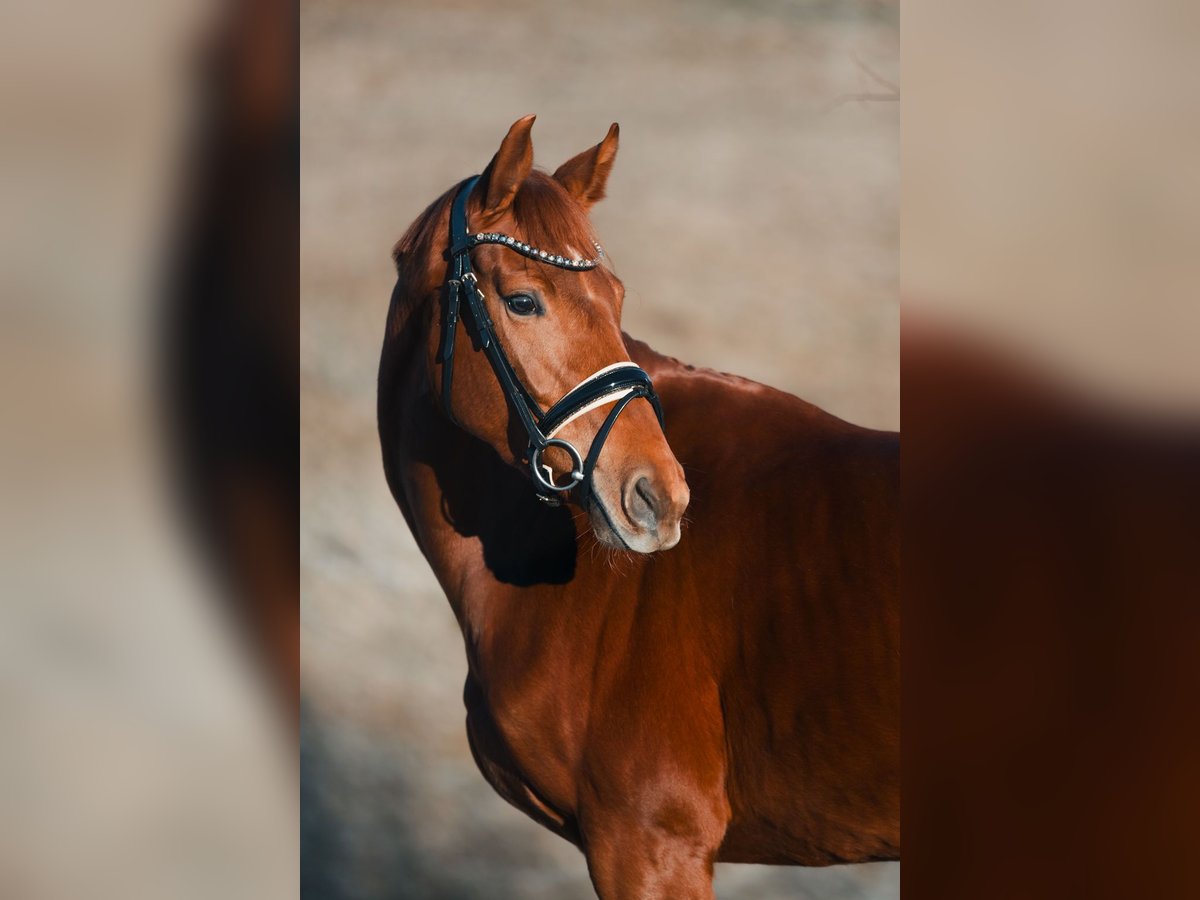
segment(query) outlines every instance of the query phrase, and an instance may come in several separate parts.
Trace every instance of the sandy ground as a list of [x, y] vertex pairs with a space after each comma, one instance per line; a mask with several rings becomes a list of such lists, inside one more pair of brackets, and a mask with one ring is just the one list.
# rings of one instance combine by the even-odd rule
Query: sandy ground
[[[302, 639], [303, 643], [302, 830], [304, 896], [317, 900], [393, 898], [592, 898], [581, 854], [501, 801], [478, 773], [468, 752], [461, 699], [465, 662], [457, 624], [383, 483], [374, 416], [375, 374], [392, 276], [389, 247], [424, 206], [453, 181], [483, 168], [511, 121], [531, 111], [540, 115], [534, 134], [538, 162], [549, 169], [602, 137], [610, 121], [621, 122], [622, 146], [607, 198], [594, 213], [601, 237], [627, 287], [626, 329], [673, 356], [784, 387], [852, 421], [879, 427], [898, 427], [898, 103], [844, 100], [848, 94], [888, 92], [871, 75], [898, 80], [897, 10], [887, 3], [665, 2], [569, 7], [564, 3], [454, 3], [310, 2], [302, 6]], [[880, 864], [817, 870], [718, 865], [717, 890], [722, 898], [886, 898], [899, 894], [899, 866]]]

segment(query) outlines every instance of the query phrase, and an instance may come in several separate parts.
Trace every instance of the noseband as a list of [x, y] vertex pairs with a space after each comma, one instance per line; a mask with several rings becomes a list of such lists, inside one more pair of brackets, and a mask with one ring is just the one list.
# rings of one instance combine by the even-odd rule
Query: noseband
[[[453, 418], [451, 398], [456, 328], [461, 314], [476, 351], [483, 351], [528, 436], [528, 460], [538, 498], [550, 505], [560, 505], [562, 496], [577, 487], [590, 492], [592, 474], [606, 440], [620, 414], [633, 399], [644, 397], [651, 403], [662, 427], [662, 408], [648, 374], [630, 361], [607, 366], [590, 375], [544, 412], [519, 379], [499, 341], [471, 264], [470, 251], [479, 244], [495, 244], [511, 249], [531, 259], [568, 270], [585, 271], [596, 268], [604, 251], [596, 244], [596, 258], [573, 258], [547, 253], [507, 235], [495, 233], [471, 233], [467, 221], [466, 202], [479, 177], [473, 177], [463, 184], [453, 202], [450, 218], [449, 272], [443, 293], [441, 344], [437, 358], [442, 367], [442, 400], [445, 411]], [[615, 404], [593, 439], [585, 459], [570, 442], [554, 436], [562, 427], [588, 411], [609, 404]], [[569, 455], [573, 465], [567, 481], [556, 484], [551, 468], [541, 460], [548, 447], [558, 447]]]

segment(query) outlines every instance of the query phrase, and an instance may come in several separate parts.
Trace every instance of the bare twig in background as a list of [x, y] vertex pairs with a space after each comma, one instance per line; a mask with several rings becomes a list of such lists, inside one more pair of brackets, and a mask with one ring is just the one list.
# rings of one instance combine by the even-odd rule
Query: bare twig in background
[[888, 89], [888, 93], [878, 92], [861, 92], [838, 95], [825, 110], [829, 112], [848, 102], [898, 102], [900, 98], [899, 86], [883, 77], [868, 66], [858, 56], [852, 56], [857, 67], [873, 81]]
[[870, 78], [878, 84], [889, 89], [891, 93], [887, 98], [898, 100], [900, 93], [899, 86], [883, 77], [869, 67], [856, 55], [853, 58], [857, 66]]

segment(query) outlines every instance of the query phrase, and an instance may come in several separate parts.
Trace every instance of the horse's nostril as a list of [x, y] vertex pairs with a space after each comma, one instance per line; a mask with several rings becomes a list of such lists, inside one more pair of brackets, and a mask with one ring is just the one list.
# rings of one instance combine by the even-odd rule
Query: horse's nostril
[[657, 514], [658, 510], [658, 499], [653, 490], [650, 481], [645, 476], [636, 481], [635, 489], [639, 497], [645, 502], [652, 512]]
[[627, 490], [625, 498], [625, 510], [631, 521], [648, 529], [652, 529], [657, 525], [658, 511], [658, 500], [651, 482], [647, 477], [643, 476], [634, 480], [631, 489]]

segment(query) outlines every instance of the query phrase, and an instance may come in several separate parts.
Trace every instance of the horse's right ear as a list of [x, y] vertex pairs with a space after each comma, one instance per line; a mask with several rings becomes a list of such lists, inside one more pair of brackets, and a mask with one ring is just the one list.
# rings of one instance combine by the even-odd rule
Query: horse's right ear
[[580, 153], [566, 162], [554, 173], [554, 177], [587, 209], [604, 198], [608, 178], [616, 158], [619, 138], [619, 127], [617, 123], [613, 123], [602, 141], [597, 145]]
[[477, 191], [482, 191], [482, 204], [485, 215], [497, 215], [505, 211], [512, 203], [520, 186], [530, 173], [533, 163], [533, 150], [531, 138], [531, 131], [536, 115], [528, 115], [516, 121], [510, 128], [499, 149], [481, 176]]

